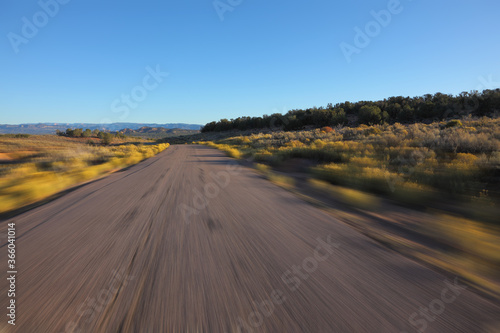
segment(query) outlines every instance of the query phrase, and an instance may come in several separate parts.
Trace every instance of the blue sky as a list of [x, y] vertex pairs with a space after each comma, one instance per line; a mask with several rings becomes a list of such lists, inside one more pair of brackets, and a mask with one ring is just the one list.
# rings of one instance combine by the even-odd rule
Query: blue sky
[[[462, 1], [393, 0], [389, 1], [357, 0], [268, 1], [260, 0], [219, 0], [217, 11], [212, 0], [155, 1], [151, 0], [131, 1], [59, 0], [57, 11], [52, 0], [44, 0], [51, 15], [45, 14], [37, 1], [3, 0], [0, 20], [0, 123], [53, 122], [179, 122], [203, 124], [212, 120], [267, 114], [346, 101], [373, 100], [397, 95], [414, 96], [438, 92], [457, 94], [463, 91], [500, 87], [500, 3], [495, 0]], [[348, 44], [358, 50], [346, 58], [340, 46]], [[387, 13], [376, 25], [372, 11]], [[356, 26], [365, 34], [370, 34], [356, 42]], [[149, 73], [158, 69], [162, 74], [155, 80]], [[36, 35], [29, 26], [37, 29]]]

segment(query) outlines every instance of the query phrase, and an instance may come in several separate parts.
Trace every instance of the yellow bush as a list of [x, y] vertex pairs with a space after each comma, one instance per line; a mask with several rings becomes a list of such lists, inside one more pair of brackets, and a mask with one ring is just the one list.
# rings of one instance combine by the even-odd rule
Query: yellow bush
[[431, 200], [434, 195], [434, 191], [429, 187], [412, 182], [406, 181], [408, 182], [398, 182], [394, 184], [394, 191], [392, 194], [393, 199], [407, 204], [414, 205], [425, 205]]
[[15, 209], [19, 207], [19, 199], [13, 196], [9, 195], [0, 195], [0, 212], [4, 212], [9, 211]]
[[265, 149], [254, 153], [253, 154], [253, 159], [256, 161], [271, 161], [273, 158], [273, 153]]
[[402, 181], [400, 176], [385, 169], [373, 167], [356, 167], [349, 164], [334, 164], [323, 165], [313, 168], [313, 173], [320, 179], [325, 180], [334, 184], [352, 187], [376, 193], [391, 193], [393, 190], [393, 184]]
[[251, 141], [248, 137], [244, 136], [246, 137], [243, 137], [242, 142], [243, 144], [247, 144], [251, 143]]
[[352, 157], [349, 161], [350, 163], [360, 167], [374, 167], [379, 165], [380, 163], [376, 160], [372, 158], [368, 157]]
[[439, 236], [447, 242], [453, 244], [458, 247], [467, 252], [477, 255], [486, 259], [500, 264], [500, 243], [499, 238], [500, 230], [491, 228], [487, 226], [465, 218], [451, 216], [442, 214], [438, 216], [435, 222], [435, 227], [440, 231]]
[[97, 170], [93, 167], [89, 167], [89, 168], [77, 170], [71, 174], [71, 175], [75, 181], [76, 182], [83, 182], [95, 177], [98, 176]]
[[314, 179], [309, 179], [309, 183], [314, 187], [330, 194], [337, 200], [345, 204], [359, 208], [364, 209], [368, 209], [372, 210], [377, 208], [380, 204], [380, 200], [375, 196], [361, 191], [343, 187], [337, 186], [332, 185], [323, 181], [318, 180]]
[[264, 164], [256, 163], [255, 166], [255, 168], [259, 171], [263, 173], [266, 173], [270, 171], [270, 167]]
[[[0, 213], [5, 212], [48, 197], [70, 186], [96, 178], [119, 167], [135, 164], [164, 150], [170, 145], [168, 143], [156, 145], [139, 147], [134, 145], [106, 147], [96, 147], [91, 155], [88, 151], [82, 151], [80, 155], [76, 151], [66, 159], [50, 163], [50, 169], [43, 168], [43, 172], [38, 171], [36, 163], [26, 163], [18, 167], [12, 168], [7, 177], [0, 179]], [[107, 162], [93, 165], [95, 160], [103, 160]]]
[[472, 165], [473, 164], [477, 161], [478, 157], [472, 154], [468, 153], [458, 153], [455, 160], [453, 161], [456, 163], [460, 163], [468, 165]]
[[210, 147], [218, 149], [225, 152], [228, 156], [238, 159], [241, 158], [242, 154], [237, 148], [234, 148], [226, 144], [219, 144], [209, 141], [205, 141], [207, 142], [200, 142], [200, 144], [204, 144]]
[[328, 144], [320, 139], [315, 139], [317, 140], [314, 140], [312, 145], [310, 146], [313, 148], [321, 149], [325, 147]]
[[286, 188], [291, 188], [295, 185], [295, 181], [293, 178], [286, 176], [274, 173], [269, 173], [268, 172], [267, 177], [271, 182], [276, 183], [276, 184]]
[[[300, 147], [304, 147], [305, 145], [301, 142], [297, 140], [293, 140], [288, 142], [284, 145], [287, 147], [294, 148]], [[320, 141], [319, 139], [318, 141]]]
[[259, 133], [248, 136], [238, 136], [217, 141], [225, 147], [211, 143], [214, 147], [222, 150], [230, 148], [253, 156], [254, 161], [264, 161], [269, 164], [282, 163], [288, 159], [297, 158], [309, 159], [315, 163], [335, 162], [335, 165], [320, 165], [314, 169], [315, 176], [333, 183], [369, 191], [386, 193], [397, 198], [397, 194], [392, 195], [394, 189], [400, 196], [402, 201], [409, 202], [423, 200], [434, 195], [432, 189], [460, 195], [475, 196], [485, 181], [492, 178], [500, 160], [498, 127], [500, 120], [484, 118], [480, 120], [469, 120], [464, 122], [464, 126], [444, 129], [446, 122], [440, 123], [425, 124], [370, 126], [362, 125], [356, 128], [346, 127], [327, 133], [319, 129], [288, 132]]
[[238, 149], [234, 148], [225, 148], [224, 150], [228, 155], [229, 156], [237, 159], [241, 158], [241, 153]]

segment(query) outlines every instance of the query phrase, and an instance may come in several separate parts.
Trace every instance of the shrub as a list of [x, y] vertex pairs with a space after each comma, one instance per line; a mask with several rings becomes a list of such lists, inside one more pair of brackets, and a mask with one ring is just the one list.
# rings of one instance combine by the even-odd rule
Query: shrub
[[110, 145], [112, 143], [113, 139], [113, 135], [111, 133], [107, 132], [101, 132], [102, 135], [101, 136], [102, 143], [105, 145]]
[[445, 128], [460, 127], [464, 126], [463, 125], [461, 121], [456, 119], [452, 120], [450, 120], [445, 126]]
[[382, 132], [379, 128], [375, 127], [372, 126], [364, 130], [364, 135], [378, 135], [382, 133]]
[[411, 182], [401, 182], [394, 185], [394, 191], [390, 196], [395, 200], [413, 206], [426, 206], [433, 198], [434, 192], [431, 188]]
[[327, 126], [321, 128], [321, 132], [328, 133], [330, 133], [334, 131], [331, 127]]
[[264, 149], [264, 150], [257, 152], [254, 153], [253, 156], [254, 161], [261, 162], [271, 162], [274, 158], [272, 153], [267, 150]]
[[270, 171], [270, 167], [264, 164], [256, 163], [255, 166], [255, 168], [259, 171], [263, 173], [266, 173]]
[[338, 128], [329, 132], [319, 129], [285, 132], [262, 133], [223, 139], [213, 146], [217, 148], [222, 145], [248, 155], [256, 162], [263, 162], [270, 165], [275, 165], [292, 158], [300, 158], [322, 163], [338, 163], [321, 165], [313, 169], [315, 177], [339, 185], [377, 193], [384, 193], [400, 201], [407, 202], [423, 202], [434, 196], [433, 191], [457, 194], [453, 199], [475, 196], [484, 188], [490, 189], [491, 200], [498, 201], [496, 192], [488, 185], [495, 181], [500, 159], [500, 133], [498, 129], [500, 119], [483, 118], [479, 120], [463, 120], [464, 126], [444, 128], [443, 123], [417, 124], [404, 125], [400, 124], [351, 127]]
[[319, 180], [313, 179], [309, 179], [309, 184], [315, 188], [326, 192], [331, 195], [337, 200], [345, 204], [362, 209], [374, 209], [380, 206], [380, 200], [376, 197], [367, 193], [352, 189], [332, 185], [328, 183]]
[[62, 155], [49, 155], [40, 160], [15, 166], [5, 175], [0, 179], [0, 213], [19, 208], [25, 205], [48, 197], [68, 187], [83, 181], [89, 180], [120, 167], [134, 164], [167, 148], [170, 144], [163, 144], [140, 147], [134, 145], [110, 147], [90, 147], [80, 143], [72, 144], [68, 147], [64, 147], [67, 151]]
[[240, 151], [236, 148], [234, 148], [226, 144], [219, 144], [209, 141], [205, 142], [197, 142], [200, 144], [204, 144], [209, 146], [223, 151], [230, 157], [232, 157], [238, 159], [242, 157], [242, 155]]
[[0, 134], [0, 137], [13, 138], [28, 138], [32, 135], [28, 134]]
[[381, 124], [386, 118], [387, 120], [388, 116], [387, 112], [382, 112], [380, 108], [378, 106], [372, 105], [366, 105], [362, 107], [361, 107], [359, 111], [358, 116], [359, 116], [358, 121], [363, 124], [370, 124], [368, 125]]
[[276, 184], [286, 188], [290, 188], [294, 187], [295, 183], [295, 181], [293, 178], [282, 175], [280, 175], [275, 173], [269, 172], [267, 175], [267, 179]]
[[318, 179], [325, 180], [333, 184], [351, 187], [375, 193], [391, 193], [392, 191], [391, 185], [402, 180], [399, 176], [383, 169], [371, 167], [356, 167], [345, 164], [329, 164], [312, 168], [313, 173]]

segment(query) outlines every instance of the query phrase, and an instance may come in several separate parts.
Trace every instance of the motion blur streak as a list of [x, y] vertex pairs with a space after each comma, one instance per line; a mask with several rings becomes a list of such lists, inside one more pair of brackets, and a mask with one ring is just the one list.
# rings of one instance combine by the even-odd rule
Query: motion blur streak
[[[216, 195], [186, 223], [178, 207], [192, 204], [194, 190], [203, 194], [204, 185], [215, 181], [209, 178], [225, 170], [232, 160], [217, 150], [202, 146], [175, 146], [126, 170], [86, 185], [56, 200], [0, 224], [0, 234], [5, 234], [8, 221], [15, 221], [17, 230], [18, 276], [17, 319], [15, 327], [8, 327], [13, 332], [337, 332], [414, 332], [424, 328], [423, 322], [415, 327], [410, 318], [423, 321], [422, 309], [433, 306], [454, 281], [382, 247], [329, 215], [260, 177], [255, 171], [242, 167]], [[425, 320], [425, 332], [483, 332], [494, 326], [500, 315], [500, 308], [467, 289], [461, 290], [439, 313]], [[318, 255], [325, 259], [308, 271], [304, 270], [318, 248], [318, 238], [324, 240], [329, 236], [336, 246], [328, 257], [322, 249]], [[278, 294], [281, 298], [268, 313], [258, 307]], [[2, 239], [1, 261], [6, 263], [5, 239]], [[8, 290], [6, 279], [0, 281], [0, 290]], [[0, 304], [6, 305], [6, 293], [1, 293]], [[447, 300], [455, 294], [448, 292], [443, 296]]]

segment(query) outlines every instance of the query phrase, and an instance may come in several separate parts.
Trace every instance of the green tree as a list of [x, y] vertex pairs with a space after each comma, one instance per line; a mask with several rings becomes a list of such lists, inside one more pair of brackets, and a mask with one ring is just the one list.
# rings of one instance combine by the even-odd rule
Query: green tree
[[114, 137], [113, 134], [112, 134], [108, 132], [100, 132], [101, 136], [102, 143], [105, 145], [108, 145], [112, 143]]
[[399, 121], [404, 122], [410, 122], [414, 120], [415, 116], [415, 110], [411, 107], [409, 105], [405, 105], [402, 110], [399, 114], [398, 117]]
[[92, 131], [89, 129], [85, 129], [87, 130], [83, 131], [82, 136], [86, 138], [88, 138], [92, 136]]
[[82, 137], [83, 133], [83, 129], [81, 128], [77, 128], [73, 130], [73, 137]]
[[383, 115], [381, 110], [379, 107], [372, 105], [366, 105], [361, 107], [358, 114], [360, 123], [370, 125], [379, 124], [383, 122]]

